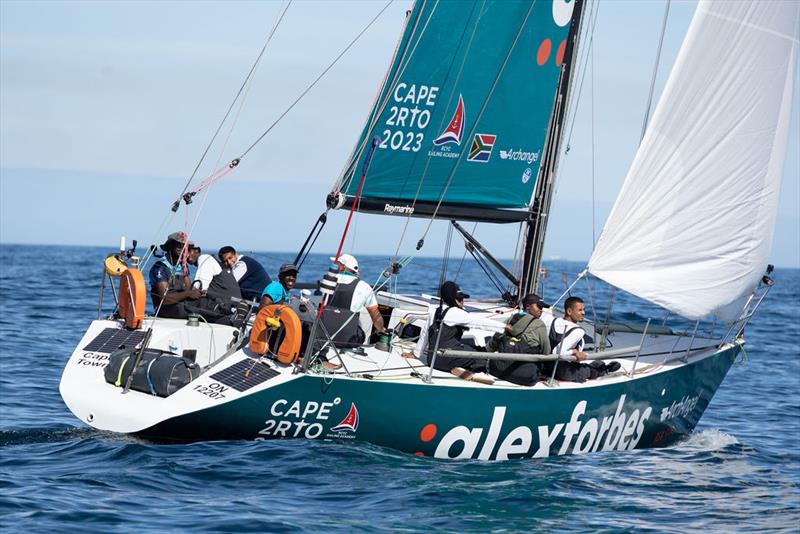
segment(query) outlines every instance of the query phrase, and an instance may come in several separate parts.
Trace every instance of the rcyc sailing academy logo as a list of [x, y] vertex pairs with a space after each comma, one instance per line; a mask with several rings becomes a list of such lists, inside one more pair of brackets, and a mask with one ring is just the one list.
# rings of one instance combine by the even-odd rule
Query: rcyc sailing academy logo
[[463, 133], [465, 118], [464, 104], [462, 95], [460, 94], [457, 108], [448, 126], [440, 136], [433, 140], [433, 145], [438, 146], [450, 143], [454, 143], [460, 146], [461, 140]]
[[467, 161], [478, 162], [488, 162], [492, 153], [497, 136], [492, 134], [475, 134], [467, 159]]
[[333, 432], [337, 432], [349, 431], [356, 432], [359, 424], [359, 413], [354, 403], [352, 403], [349, 411], [345, 418], [337, 425], [329, 429]]
[[463, 95], [459, 94], [458, 104], [448, 126], [433, 142], [434, 147], [428, 153], [429, 157], [457, 158], [461, 155], [460, 148], [465, 122], [465, 109]]

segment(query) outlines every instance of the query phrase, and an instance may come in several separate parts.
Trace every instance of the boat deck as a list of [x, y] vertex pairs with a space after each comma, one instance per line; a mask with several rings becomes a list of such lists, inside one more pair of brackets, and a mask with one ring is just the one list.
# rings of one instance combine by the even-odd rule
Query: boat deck
[[[487, 388], [505, 387], [510, 388], [527, 388], [498, 379], [491, 385], [461, 379], [449, 373], [431, 369], [418, 359], [402, 356], [413, 350], [414, 342], [399, 341], [393, 344], [390, 352], [381, 351], [372, 346], [361, 347], [359, 351], [339, 351], [340, 358], [335, 357], [332, 352], [328, 356], [329, 360], [343, 366], [334, 371], [317, 365], [309, 369], [308, 373], [335, 376], [339, 378], [347, 378], [403, 382], [426, 383], [429, 376], [433, 384], [448, 386]], [[588, 387], [597, 382], [630, 380], [632, 371], [637, 376], [675, 367], [683, 364], [688, 352], [688, 362], [715, 353], [717, 341], [698, 337], [693, 340], [691, 353], [688, 351], [691, 338], [681, 336], [658, 334], [646, 336], [644, 346], [637, 360], [635, 347], [639, 346], [642, 337], [640, 333], [611, 333], [609, 338], [615, 348], [632, 347], [627, 356], [611, 358], [622, 365], [618, 371], [583, 383], [550, 381], [541, 381], [530, 387], [539, 388], [562, 387]]]

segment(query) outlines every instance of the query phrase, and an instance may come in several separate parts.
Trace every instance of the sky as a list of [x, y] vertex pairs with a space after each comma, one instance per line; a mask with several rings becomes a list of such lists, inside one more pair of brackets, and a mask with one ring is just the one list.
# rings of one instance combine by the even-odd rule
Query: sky
[[[0, 242], [117, 246], [121, 234], [148, 244], [176, 229], [191, 228], [194, 240], [209, 250], [229, 243], [244, 251], [297, 251], [324, 206], [324, 199], [349, 156], [390, 61], [410, 0], [394, 1], [348, 53], [227, 176], [175, 216], [168, 210], [196, 165], [285, 4], [279, 2], [1, 1], [0, 6]], [[638, 146], [665, 4], [660, 0], [603, 0], [594, 34], [593, 69], [588, 73], [569, 140], [570, 152], [562, 157], [544, 257], [587, 260]], [[225, 128], [197, 175], [196, 183], [250, 146], [384, 6], [385, 2], [293, 2], [270, 42], [231, 129]], [[780, 266], [800, 267], [800, 138], [798, 108], [800, 84], [796, 81], [790, 139], [771, 261]], [[400, 244], [404, 218], [357, 215], [345, 249], [355, 254], [409, 252], [424, 229], [424, 221], [414, 220]], [[657, 83], [656, 101], [695, 9], [694, 1], [672, 1]], [[499, 257], [512, 257], [518, 228], [483, 224], [475, 233]], [[315, 250], [335, 251], [346, 217], [345, 212], [333, 212]], [[442, 254], [446, 225], [436, 222], [422, 253], [431, 256]]]

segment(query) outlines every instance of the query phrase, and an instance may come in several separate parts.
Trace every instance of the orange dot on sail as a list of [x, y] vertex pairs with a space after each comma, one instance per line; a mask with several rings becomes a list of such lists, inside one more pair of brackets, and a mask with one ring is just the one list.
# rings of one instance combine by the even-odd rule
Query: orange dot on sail
[[556, 66], [561, 66], [564, 58], [566, 46], [566, 40], [563, 40], [559, 45], [558, 50], [557, 48], [556, 56], [555, 60]]
[[544, 65], [547, 61], [550, 55], [552, 46], [550, 39], [545, 38], [541, 43], [538, 50], [537, 57], [537, 62], [539, 66]]
[[435, 436], [437, 432], [437, 428], [435, 424], [428, 424], [423, 427], [420, 433], [420, 438], [423, 442], [427, 442], [432, 440]]

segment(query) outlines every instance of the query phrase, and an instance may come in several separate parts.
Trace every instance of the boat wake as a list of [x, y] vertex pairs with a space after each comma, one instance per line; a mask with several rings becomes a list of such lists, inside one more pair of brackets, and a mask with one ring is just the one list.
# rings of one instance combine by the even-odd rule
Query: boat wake
[[695, 452], [711, 452], [725, 449], [732, 446], [740, 444], [739, 440], [734, 436], [718, 429], [707, 429], [694, 433], [679, 445], [678, 448]]
[[0, 447], [44, 443], [54, 443], [70, 441], [96, 437], [105, 433], [92, 428], [60, 427], [55, 428], [51, 427], [46, 427], [42, 428], [33, 428], [14, 430], [0, 430]]

